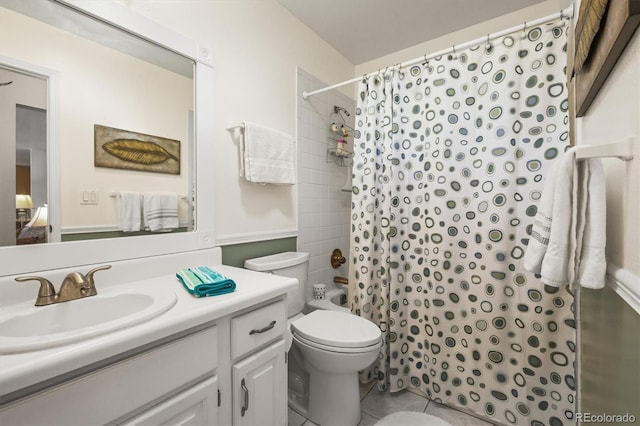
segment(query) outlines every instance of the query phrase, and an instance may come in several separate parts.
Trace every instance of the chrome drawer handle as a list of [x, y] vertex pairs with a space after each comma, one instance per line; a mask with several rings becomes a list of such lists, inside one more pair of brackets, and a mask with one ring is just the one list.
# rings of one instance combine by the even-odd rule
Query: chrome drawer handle
[[241, 408], [241, 416], [244, 416], [249, 407], [249, 391], [245, 383], [245, 379], [243, 378], [241, 382], [241, 388], [243, 392], [244, 399], [243, 400], [243, 405]]
[[254, 329], [249, 332], [250, 335], [263, 333], [273, 328], [274, 328], [275, 324], [276, 324], [276, 320], [272, 320], [270, 324], [265, 327], [261, 329]]

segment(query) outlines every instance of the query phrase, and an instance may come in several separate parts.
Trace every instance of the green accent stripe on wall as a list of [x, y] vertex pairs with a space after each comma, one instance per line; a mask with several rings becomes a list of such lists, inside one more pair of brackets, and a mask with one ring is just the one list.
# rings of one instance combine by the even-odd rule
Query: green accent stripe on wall
[[[607, 285], [604, 289], [594, 290], [580, 287], [580, 319], [578, 331], [580, 335], [580, 345], [578, 349], [580, 356], [580, 365], [579, 380], [581, 400], [581, 409], [582, 413], [622, 415], [627, 414], [635, 416], [636, 420], [630, 424], [636, 424], [640, 418], [640, 370], [638, 366], [638, 357], [640, 353], [640, 316], [617, 294]], [[595, 425], [614, 424], [606, 422], [592, 422]]]
[[222, 264], [232, 266], [243, 268], [245, 260], [248, 259], [289, 251], [296, 251], [297, 245], [297, 237], [286, 238], [278, 239], [254, 242], [237, 244], [222, 246]]
[[[104, 232], [88, 232], [84, 233], [62, 234], [61, 239], [62, 242], [72, 241], [100, 239], [125, 237], [147, 235], [157, 235], [157, 232], [143, 231], [132, 232], [112, 231], [106, 231]], [[177, 228], [170, 232], [165, 232], [161, 234], [172, 233], [177, 233], [188, 232], [187, 227], [180, 227], [182, 228]]]

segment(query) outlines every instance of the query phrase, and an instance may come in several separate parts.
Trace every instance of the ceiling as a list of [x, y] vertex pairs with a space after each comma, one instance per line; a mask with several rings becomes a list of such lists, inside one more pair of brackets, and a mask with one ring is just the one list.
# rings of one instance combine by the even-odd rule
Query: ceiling
[[544, 1], [545, 0], [278, 0], [278, 2], [356, 65], [438, 37]]

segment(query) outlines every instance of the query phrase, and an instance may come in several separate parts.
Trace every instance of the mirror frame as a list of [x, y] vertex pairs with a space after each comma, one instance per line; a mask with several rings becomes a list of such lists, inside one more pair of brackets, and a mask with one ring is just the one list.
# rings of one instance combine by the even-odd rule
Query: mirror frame
[[[0, 247], [0, 277], [70, 267], [176, 253], [215, 247], [214, 228], [214, 198], [213, 193], [214, 171], [210, 165], [214, 155], [213, 97], [214, 87], [214, 62], [211, 49], [206, 47], [118, 4], [111, 2], [88, 2], [80, 0], [49, 0], [72, 9], [78, 13], [85, 14], [177, 53], [194, 61], [195, 67], [194, 85], [195, 111], [195, 145], [193, 149], [194, 184], [195, 192], [193, 197], [195, 225], [193, 232], [158, 235], [65, 242], [55, 242], [44, 244]], [[57, 90], [54, 84], [49, 86], [47, 131], [48, 135], [49, 187], [50, 205], [60, 205], [59, 162], [57, 111]], [[55, 218], [51, 224], [60, 227], [60, 218]]]

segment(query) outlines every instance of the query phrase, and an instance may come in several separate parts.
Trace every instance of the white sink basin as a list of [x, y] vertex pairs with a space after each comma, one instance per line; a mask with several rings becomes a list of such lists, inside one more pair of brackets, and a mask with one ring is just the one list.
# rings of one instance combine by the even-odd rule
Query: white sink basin
[[169, 310], [176, 302], [176, 295], [172, 292], [162, 291], [157, 293], [150, 291], [129, 290], [119, 292], [115, 291], [100, 293], [96, 296], [36, 308], [31, 304], [19, 304], [6, 310], [0, 317], [0, 354], [27, 352], [72, 343], [142, 323], [156, 317]]

